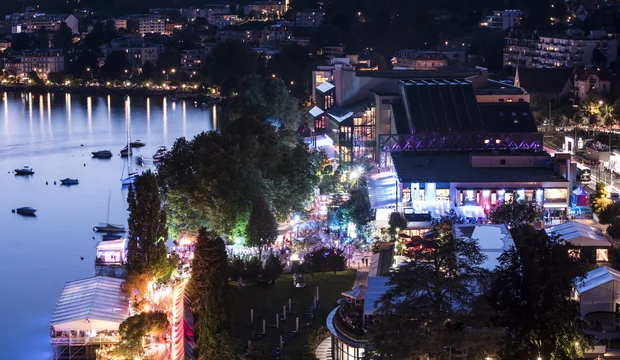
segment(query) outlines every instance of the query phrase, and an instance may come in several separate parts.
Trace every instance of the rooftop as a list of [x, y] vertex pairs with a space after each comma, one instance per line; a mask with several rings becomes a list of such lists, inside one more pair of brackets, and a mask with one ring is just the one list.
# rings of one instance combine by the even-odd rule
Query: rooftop
[[606, 266], [602, 266], [591, 271], [587, 273], [583, 280], [577, 281], [576, 286], [576, 290], [580, 294], [612, 281], [620, 281], [620, 272], [612, 268]]
[[[554, 173], [552, 169], [547, 168], [503, 167], [472, 167], [470, 161], [470, 152], [395, 152], [391, 154], [395, 170], [401, 182], [504, 182], [508, 183], [521, 182], [568, 182], [565, 178]], [[499, 153], [498, 158], [507, 154]], [[493, 152], [488, 154], [493, 157]]]
[[467, 237], [478, 241], [481, 252], [487, 257], [481, 266], [482, 267], [492, 272], [499, 263], [498, 259], [502, 252], [515, 245], [507, 225], [499, 224], [471, 225], [467, 224], [455, 224], [454, 229], [455, 237]]
[[574, 221], [570, 221], [550, 228], [547, 228], [546, 231], [549, 235], [556, 234], [563, 240], [569, 242], [573, 245], [577, 246], [592, 247], [611, 247], [612, 245], [602, 232], [602, 231], [593, 227], [580, 223]]

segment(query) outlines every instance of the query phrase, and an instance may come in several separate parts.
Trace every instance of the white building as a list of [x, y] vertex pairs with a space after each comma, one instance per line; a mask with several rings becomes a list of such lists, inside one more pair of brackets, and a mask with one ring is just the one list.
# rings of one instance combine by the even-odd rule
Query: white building
[[500, 30], [504, 31], [514, 27], [521, 24], [525, 13], [520, 10], [493, 10], [491, 14], [484, 17], [481, 23], [481, 26], [496, 30]]
[[541, 36], [537, 46], [537, 53], [534, 63], [539, 67], [573, 67], [577, 65], [592, 65], [593, 55], [594, 50], [598, 49], [605, 57], [607, 64], [614, 63], [617, 58], [617, 40], [613, 37], [608, 36], [607, 32], [597, 31], [592, 31], [588, 37], [583, 37], [582, 33], [578, 33], [573, 36], [561, 37], [551, 37]]
[[143, 36], [146, 34], [164, 34], [166, 31], [165, 24], [165, 20], [157, 16], [150, 16], [148, 17], [142, 17], [138, 19], [138, 33]]
[[435, 70], [443, 66], [447, 66], [449, 62], [447, 56], [439, 52], [426, 50], [408, 49], [406, 50], [401, 50], [396, 52], [392, 61], [394, 71], [395, 70]]
[[78, 24], [78, 19], [74, 15], [68, 14], [35, 14], [26, 18], [22, 27], [23, 32], [33, 33], [43, 28], [49, 31], [55, 32], [59, 29], [62, 22], [66, 23], [73, 33], [79, 33]]
[[49, 73], [64, 72], [65, 58], [61, 50], [56, 50], [52, 49], [45, 51], [40, 51], [26, 52], [22, 55], [5, 63], [5, 70], [8, 74], [23, 77], [33, 71], [37, 73], [40, 78], [47, 79]]

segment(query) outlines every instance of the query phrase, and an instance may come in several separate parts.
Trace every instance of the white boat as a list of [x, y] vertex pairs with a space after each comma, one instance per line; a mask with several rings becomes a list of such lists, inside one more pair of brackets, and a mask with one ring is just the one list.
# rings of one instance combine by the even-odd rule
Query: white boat
[[168, 151], [166, 147], [164, 146], [160, 146], [157, 151], [153, 156], [153, 161], [157, 162], [163, 160]]

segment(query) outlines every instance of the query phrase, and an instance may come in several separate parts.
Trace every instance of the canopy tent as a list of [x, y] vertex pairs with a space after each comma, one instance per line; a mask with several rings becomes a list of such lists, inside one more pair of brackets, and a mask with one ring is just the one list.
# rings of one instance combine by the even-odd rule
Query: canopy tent
[[117, 240], [103, 241], [97, 244], [96, 253], [97, 259], [105, 263], [124, 263], [125, 259], [126, 249], [126, 239], [122, 238]]
[[341, 294], [346, 297], [350, 298], [354, 300], [360, 300], [365, 299], [365, 298], [367, 291], [367, 287], [363, 285], [358, 285], [353, 287], [350, 291], [342, 292]]
[[56, 331], [85, 331], [118, 330], [119, 326], [129, 315], [129, 296], [120, 289], [125, 280], [104, 276], [97, 276], [66, 283], [58, 300], [52, 316], [51, 324]]
[[371, 315], [375, 313], [379, 309], [375, 304], [383, 294], [387, 292], [389, 288], [388, 283], [390, 277], [382, 276], [368, 276], [368, 285], [364, 305], [364, 315]]
[[576, 246], [583, 247], [595, 247], [599, 248], [604, 247], [611, 247], [611, 244], [604, 235], [601, 230], [595, 228], [587, 225], [572, 221], [546, 229], [546, 232], [550, 235], [554, 234], [560, 236], [561, 239]]
[[592, 312], [605, 311], [612, 312], [616, 312], [616, 304], [620, 302], [620, 272], [606, 266], [602, 266], [587, 273], [585, 278], [576, 280], [576, 290], [579, 295], [581, 314], [584, 316]]
[[460, 206], [455, 208], [456, 213], [460, 216], [467, 218], [483, 218], [487, 217], [482, 206], [472, 205], [467, 205], [465, 206]]
[[499, 263], [499, 258], [504, 251], [515, 245], [510, 232], [505, 224], [488, 224], [480, 225], [458, 224], [454, 226], [455, 236], [460, 238], [464, 237], [476, 240], [480, 248], [480, 252], [484, 254], [486, 258], [480, 266], [492, 272]]
[[581, 186], [577, 186], [577, 188], [573, 191], [574, 203], [575, 205], [580, 206], [587, 206], [589, 203], [589, 195]]

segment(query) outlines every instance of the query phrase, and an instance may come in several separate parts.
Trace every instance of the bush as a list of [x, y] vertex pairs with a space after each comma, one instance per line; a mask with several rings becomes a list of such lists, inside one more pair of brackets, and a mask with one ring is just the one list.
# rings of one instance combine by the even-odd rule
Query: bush
[[283, 266], [279, 257], [275, 256], [274, 254], [270, 254], [265, 263], [263, 271], [263, 277], [265, 281], [269, 282], [274, 281], [282, 274], [283, 270]]
[[257, 257], [253, 257], [248, 261], [245, 262], [245, 270], [243, 274], [243, 279], [249, 281], [256, 281], [258, 277], [262, 272], [263, 267], [260, 261]]

